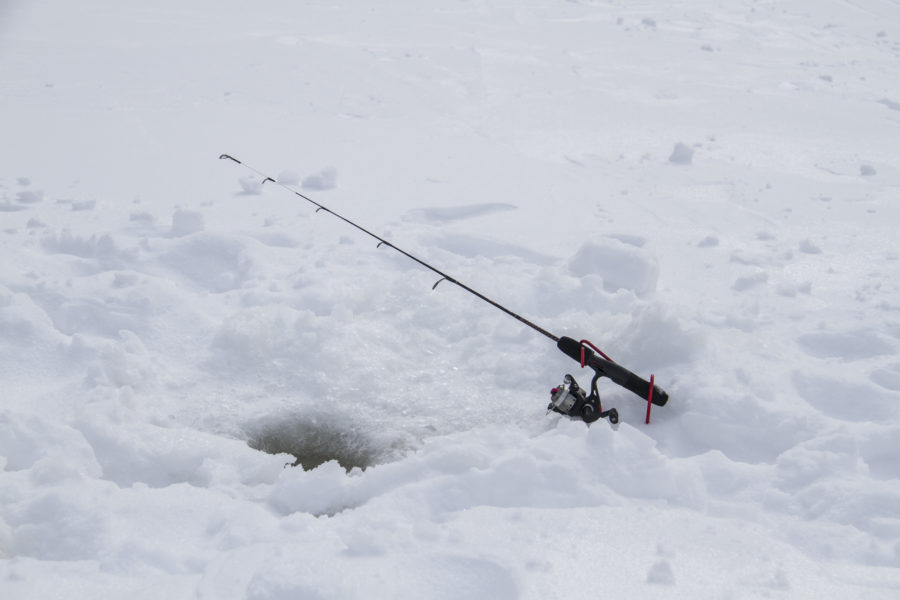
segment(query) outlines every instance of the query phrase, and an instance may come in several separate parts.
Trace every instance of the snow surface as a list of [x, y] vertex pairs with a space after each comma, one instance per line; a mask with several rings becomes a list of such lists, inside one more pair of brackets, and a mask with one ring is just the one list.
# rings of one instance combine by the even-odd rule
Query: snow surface
[[[625, 2], [400, 0], [380, 3], [205, 0], [145, 3], [47, 0], [0, 3], [0, 383], [0, 598], [86, 598], [899, 598], [900, 571], [900, 4], [887, 0]], [[569, 371], [586, 385], [590, 377], [545, 338], [449, 283], [430, 291], [435, 275], [234, 162], [216, 159], [223, 151], [308, 194], [557, 334], [591, 339], [632, 371], [655, 378], [672, 398], [645, 427], [641, 400], [607, 382], [601, 392], [623, 422], [586, 425], [544, 414], [550, 390]]]

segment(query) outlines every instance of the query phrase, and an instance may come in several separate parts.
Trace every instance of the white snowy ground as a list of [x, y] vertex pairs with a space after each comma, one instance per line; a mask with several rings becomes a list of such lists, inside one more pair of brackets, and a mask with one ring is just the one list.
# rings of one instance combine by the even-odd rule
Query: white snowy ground
[[[186, 598], [898, 598], [900, 591], [900, 4], [888, 0], [620, 2], [344, 2], [8, 1], [0, 9], [0, 598]], [[618, 407], [622, 423], [587, 426], [544, 414], [550, 390], [569, 371], [587, 385], [590, 378], [547, 339], [449, 283], [432, 290], [433, 274], [245, 169], [216, 157], [226, 151], [352, 218], [555, 333], [594, 341], [621, 363], [667, 388], [672, 400], [644, 427], [642, 401], [610, 383], [600, 385], [606, 405]], [[334, 460], [307, 472], [250, 444], [367, 465], [347, 472]]]

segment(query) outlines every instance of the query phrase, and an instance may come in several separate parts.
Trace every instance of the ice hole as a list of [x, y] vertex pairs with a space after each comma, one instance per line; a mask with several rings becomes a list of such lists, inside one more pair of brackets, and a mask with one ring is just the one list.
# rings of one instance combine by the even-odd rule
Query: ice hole
[[309, 471], [328, 461], [336, 461], [348, 472], [355, 467], [364, 468], [389, 460], [391, 455], [399, 450], [397, 443], [386, 442], [366, 433], [352, 423], [345, 423], [332, 417], [296, 415], [278, 418], [272, 418], [253, 424], [249, 429], [248, 445], [257, 450], [272, 454], [289, 454], [295, 459], [291, 464]]

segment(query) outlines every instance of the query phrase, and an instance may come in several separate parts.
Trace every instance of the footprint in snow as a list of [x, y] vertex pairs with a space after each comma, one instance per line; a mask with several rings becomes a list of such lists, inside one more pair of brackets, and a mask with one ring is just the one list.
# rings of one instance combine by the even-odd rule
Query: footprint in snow
[[864, 422], [889, 419], [897, 416], [896, 394], [885, 391], [864, 382], [855, 381], [851, 378], [841, 379], [796, 371], [792, 377], [793, 384], [800, 396], [821, 413], [841, 421]]
[[675, 580], [673, 570], [668, 560], [664, 559], [660, 559], [651, 566], [647, 574], [647, 583], [658, 585], [675, 585]]
[[445, 207], [428, 207], [408, 212], [408, 218], [416, 222], [437, 223], [443, 223], [468, 219], [500, 212], [511, 211], [517, 209], [514, 205], [502, 203], [482, 203], [468, 205]]
[[17, 202], [24, 204], [35, 204], [43, 201], [44, 195], [43, 191], [39, 190], [25, 190], [17, 193], [16, 196]]
[[879, 337], [875, 333], [863, 330], [840, 332], [823, 331], [804, 334], [798, 337], [797, 341], [803, 351], [811, 356], [819, 358], [836, 358], [846, 360], [854, 360], [889, 354], [895, 351], [893, 346]]

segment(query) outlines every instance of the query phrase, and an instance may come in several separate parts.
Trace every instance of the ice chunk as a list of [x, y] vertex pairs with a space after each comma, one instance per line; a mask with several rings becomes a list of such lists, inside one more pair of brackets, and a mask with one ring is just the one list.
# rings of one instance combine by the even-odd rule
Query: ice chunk
[[694, 152], [692, 148], [681, 142], [679, 142], [674, 145], [673, 151], [668, 160], [671, 164], [688, 165], [692, 163], [692, 159]]

